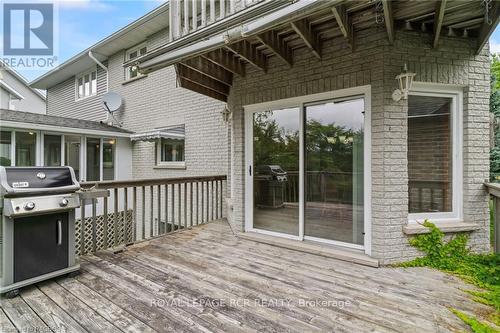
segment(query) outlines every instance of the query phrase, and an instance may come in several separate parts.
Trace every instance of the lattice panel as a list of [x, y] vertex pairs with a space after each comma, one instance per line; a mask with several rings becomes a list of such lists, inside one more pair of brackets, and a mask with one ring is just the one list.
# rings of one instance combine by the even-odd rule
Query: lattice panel
[[[98, 215], [95, 219], [95, 237], [96, 241], [95, 250], [98, 251], [124, 244], [131, 242], [133, 238], [133, 210], [129, 210], [125, 211], [117, 212], [117, 220], [115, 225], [115, 213], [111, 213], [107, 214], [107, 228], [105, 228], [104, 217], [106, 215]], [[92, 217], [86, 217], [85, 220], [84, 228], [85, 249], [84, 254], [89, 254], [93, 252], [93, 221]], [[76, 254], [81, 255], [81, 219], [76, 219], [76, 224], [75, 228], [76, 234], [75, 243], [76, 241]], [[105, 229], [107, 229], [107, 244], [105, 241]]]

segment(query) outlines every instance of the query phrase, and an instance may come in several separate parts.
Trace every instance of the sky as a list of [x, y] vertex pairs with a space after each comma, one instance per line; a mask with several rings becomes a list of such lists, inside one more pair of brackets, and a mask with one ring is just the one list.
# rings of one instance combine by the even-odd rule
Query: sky
[[[57, 3], [58, 7], [58, 43], [59, 47], [58, 58], [59, 63], [61, 63], [97, 42], [130, 23], [162, 4], [166, 0], [51, 0]], [[490, 38], [490, 47], [493, 53], [500, 52], [500, 25]], [[36, 70], [23, 70], [16, 68], [19, 73], [31, 81], [44, 73], [46, 71]], [[38, 1], [32, 0], [28, 2]]]

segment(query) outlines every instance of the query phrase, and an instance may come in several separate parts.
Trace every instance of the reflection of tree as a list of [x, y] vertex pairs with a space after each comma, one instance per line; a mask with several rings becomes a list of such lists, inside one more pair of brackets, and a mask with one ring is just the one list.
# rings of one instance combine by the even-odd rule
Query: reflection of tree
[[273, 111], [255, 114], [254, 121], [254, 166], [267, 165], [280, 165], [286, 171], [298, 171], [299, 134], [298, 131], [287, 129], [281, 126], [276, 120], [272, 118]]
[[363, 135], [362, 130], [356, 131], [340, 126], [335, 125], [334, 123], [326, 125], [314, 120], [308, 120], [307, 127], [305, 144], [306, 146], [307, 170], [312, 171], [345, 172], [349, 173], [353, 171], [353, 145], [361, 143]]

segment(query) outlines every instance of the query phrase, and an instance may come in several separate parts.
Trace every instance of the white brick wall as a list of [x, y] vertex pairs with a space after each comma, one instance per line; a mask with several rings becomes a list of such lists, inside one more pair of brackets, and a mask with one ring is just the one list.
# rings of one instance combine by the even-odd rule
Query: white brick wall
[[442, 38], [439, 50], [430, 48], [429, 35], [415, 32], [397, 32], [394, 46], [388, 45], [386, 31], [381, 27], [357, 33], [355, 52], [351, 52], [342, 38], [323, 44], [323, 59], [318, 61], [306, 48], [294, 53], [294, 67], [290, 69], [275, 58], [271, 58], [268, 74], [248, 68], [246, 78], [236, 78], [230, 96], [229, 105], [233, 112], [232, 135], [233, 173], [233, 225], [236, 230], [243, 230], [244, 220], [244, 177], [246, 170], [244, 163], [244, 120], [242, 107], [245, 105], [371, 84], [372, 92], [372, 255], [384, 264], [414, 258], [418, 253], [411, 247], [401, 229], [408, 221], [408, 179], [406, 155], [407, 149], [407, 101], [394, 102], [391, 97], [392, 91], [398, 87], [394, 77], [401, 72], [405, 61], [417, 75], [415, 80], [420, 81], [464, 85], [464, 220], [482, 225], [482, 229], [472, 234], [470, 243], [475, 251], [486, 251], [489, 243], [487, 195], [481, 183], [488, 178], [489, 166], [489, 61], [486, 50], [479, 56], [474, 56], [475, 40]]

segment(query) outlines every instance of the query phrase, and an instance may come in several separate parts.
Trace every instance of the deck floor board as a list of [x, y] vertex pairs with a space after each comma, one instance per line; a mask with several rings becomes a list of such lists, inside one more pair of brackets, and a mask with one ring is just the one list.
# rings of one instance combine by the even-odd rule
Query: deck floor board
[[371, 268], [316, 255], [278, 247], [236, 237], [223, 220], [130, 246], [122, 253], [103, 252], [81, 258], [81, 273], [73, 278], [63, 277], [27, 288], [15, 299], [1, 299], [0, 326], [2, 332], [30, 331], [107, 332], [351, 332], [445, 332], [466, 331], [467, 327], [447, 309], [453, 307], [465, 312], [480, 314], [488, 310], [485, 306], [473, 301], [463, 289], [475, 289], [456, 278], [430, 269]]

